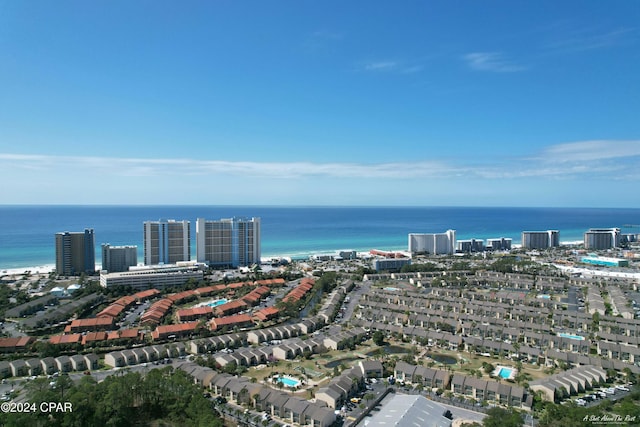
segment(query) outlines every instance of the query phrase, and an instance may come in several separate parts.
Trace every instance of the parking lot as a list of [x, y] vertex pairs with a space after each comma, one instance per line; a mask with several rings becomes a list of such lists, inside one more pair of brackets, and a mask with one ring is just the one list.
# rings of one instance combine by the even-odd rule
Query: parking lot
[[632, 386], [631, 384], [622, 384], [609, 387], [603, 387], [597, 390], [594, 390], [581, 397], [576, 398], [571, 401], [581, 407], [589, 407], [597, 405], [606, 399], [609, 399], [615, 401], [627, 395], [631, 392]]

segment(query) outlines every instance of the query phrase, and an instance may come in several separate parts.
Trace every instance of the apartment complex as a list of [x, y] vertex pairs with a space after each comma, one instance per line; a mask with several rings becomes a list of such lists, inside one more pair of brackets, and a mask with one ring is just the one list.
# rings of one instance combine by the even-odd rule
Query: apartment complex
[[137, 265], [137, 246], [112, 246], [107, 243], [102, 245], [102, 268], [100, 269], [110, 272], [120, 272], [127, 271], [131, 267]]
[[144, 265], [172, 264], [184, 261], [190, 261], [191, 254], [190, 245], [190, 221], [160, 220], [158, 221], [148, 221], [144, 222]]
[[82, 273], [87, 273], [91, 274], [95, 273], [95, 242], [93, 229], [85, 229], [84, 232], [64, 232], [56, 233], [55, 237], [56, 259], [56, 273], [63, 275], [78, 275]]
[[559, 230], [549, 230], [545, 231], [522, 231], [522, 248], [529, 249], [545, 249], [553, 247], [557, 247], [560, 245], [559, 236]]
[[457, 241], [457, 251], [466, 253], [473, 252], [483, 252], [485, 249], [484, 241], [476, 239], [472, 239], [468, 240], [461, 240]]
[[108, 273], [103, 272], [100, 276], [100, 283], [102, 287], [107, 288], [117, 286], [129, 286], [135, 290], [160, 289], [182, 286], [191, 279], [198, 281], [202, 281], [205, 273], [196, 266], [190, 266], [171, 265], [167, 266], [137, 267], [124, 272]]
[[215, 220], [207, 220], [203, 218], [198, 218], [196, 224], [196, 244], [197, 262], [205, 263], [212, 267], [233, 268], [240, 266], [247, 266], [260, 262], [261, 248], [260, 218], [238, 218], [234, 218]]
[[615, 248], [620, 246], [621, 240], [621, 230], [618, 228], [605, 228], [603, 229], [590, 229], [584, 233], [584, 243], [585, 249], [600, 250]]
[[425, 253], [433, 255], [444, 254], [453, 254], [456, 248], [456, 234], [455, 230], [448, 230], [444, 233], [426, 234], [420, 234], [412, 233], [408, 235], [408, 251], [411, 253]]
[[511, 250], [512, 246], [512, 239], [508, 238], [501, 237], [499, 238], [491, 238], [487, 240], [486, 249], [496, 251], [503, 250]]

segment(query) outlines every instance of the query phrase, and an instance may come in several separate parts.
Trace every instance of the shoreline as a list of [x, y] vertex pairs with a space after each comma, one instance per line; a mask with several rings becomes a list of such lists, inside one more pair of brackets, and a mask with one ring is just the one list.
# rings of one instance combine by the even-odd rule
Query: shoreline
[[[376, 249], [390, 252], [399, 251], [404, 252], [407, 248], [387, 248], [383, 249], [377, 248], [372, 248], [368, 250], [348, 249], [343, 249], [308, 251], [302, 252], [295, 254], [265, 255], [261, 256], [261, 262], [265, 263], [270, 260], [279, 259], [285, 259], [297, 261], [302, 261], [306, 260], [313, 255], [322, 254], [334, 254], [343, 251], [356, 251], [359, 255], [364, 254], [368, 254], [370, 250]], [[0, 267], [0, 275], [21, 275], [28, 271], [32, 274], [48, 274], [55, 270], [55, 264], [45, 264], [6, 268]], [[577, 246], [584, 242], [576, 240], [577, 241], [565, 241], [559, 242], [563, 246]], [[520, 248], [520, 244], [514, 244], [512, 248], [516, 249]], [[101, 265], [96, 263], [96, 271], [100, 271]], [[191, 261], [197, 261], [195, 259]]]

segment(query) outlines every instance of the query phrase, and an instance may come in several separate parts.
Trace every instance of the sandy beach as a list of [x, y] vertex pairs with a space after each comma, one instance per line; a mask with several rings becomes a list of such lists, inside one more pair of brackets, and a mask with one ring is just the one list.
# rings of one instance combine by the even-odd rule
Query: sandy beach
[[15, 268], [1, 269], [0, 272], [3, 275], [19, 275], [23, 274], [28, 271], [32, 274], [48, 274], [54, 270], [55, 270], [55, 264], [48, 264], [50, 265], [45, 265], [25, 267]]

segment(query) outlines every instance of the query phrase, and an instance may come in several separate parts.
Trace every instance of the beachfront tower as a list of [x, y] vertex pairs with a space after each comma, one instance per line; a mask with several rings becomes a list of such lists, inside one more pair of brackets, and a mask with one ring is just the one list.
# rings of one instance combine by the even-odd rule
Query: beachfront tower
[[425, 253], [433, 255], [444, 254], [453, 254], [456, 248], [456, 234], [455, 230], [448, 230], [444, 233], [424, 234], [412, 233], [408, 235], [408, 251], [411, 253]]
[[522, 248], [527, 249], [545, 249], [553, 247], [557, 247], [560, 245], [559, 236], [559, 230], [548, 230], [546, 231], [522, 231], [521, 242]]
[[56, 270], [57, 274], [66, 276], [79, 275], [82, 273], [91, 274], [95, 274], [95, 242], [93, 229], [85, 229], [84, 232], [64, 232], [56, 233], [55, 237], [56, 257]]
[[144, 222], [144, 231], [143, 235], [144, 247], [144, 265], [173, 264], [184, 261], [190, 261], [191, 254], [190, 249], [190, 221], [160, 220], [158, 221], [148, 221]]
[[247, 266], [260, 263], [261, 251], [261, 241], [260, 218], [234, 218], [229, 219], [209, 220], [198, 218], [196, 224], [196, 244], [197, 261], [207, 264], [212, 267], [221, 268], [234, 268], [240, 266]]
[[121, 272], [128, 271], [130, 266], [137, 266], [137, 246], [112, 246], [108, 244], [102, 244], [102, 268], [100, 269], [110, 272]]
[[620, 246], [621, 242], [621, 232], [620, 228], [606, 228], [604, 229], [590, 229], [584, 233], [584, 243], [585, 249], [598, 250], [612, 249]]
[[487, 239], [486, 246], [487, 250], [496, 251], [500, 251], [504, 250], [509, 251], [512, 247], [512, 239], [508, 238], [501, 237], [499, 238], [491, 238]]

